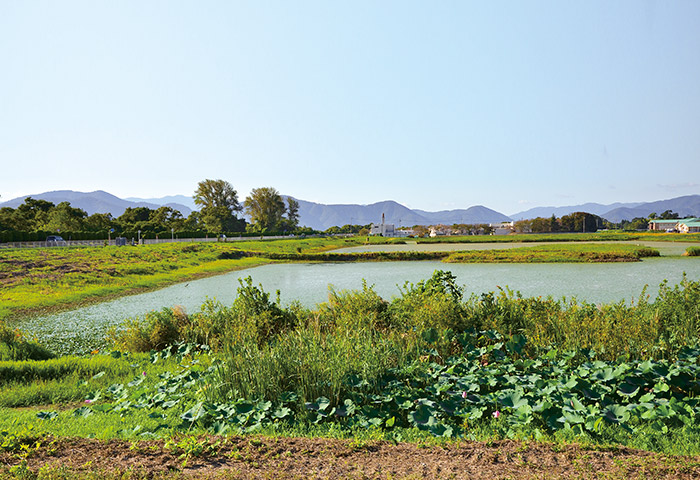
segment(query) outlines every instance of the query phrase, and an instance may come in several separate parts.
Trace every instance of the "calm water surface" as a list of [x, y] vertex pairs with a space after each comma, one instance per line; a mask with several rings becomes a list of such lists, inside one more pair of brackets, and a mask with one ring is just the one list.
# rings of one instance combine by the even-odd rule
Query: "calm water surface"
[[152, 292], [127, 297], [62, 313], [23, 320], [16, 325], [31, 336], [35, 336], [60, 353], [81, 352], [100, 346], [109, 328], [121, 324], [125, 318], [141, 316], [149, 311], [180, 305], [189, 313], [196, 312], [207, 298], [215, 299], [228, 306], [233, 302], [240, 279], [251, 276], [255, 284], [261, 283], [267, 292], [280, 291], [283, 305], [297, 300], [310, 307], [327, 300], [329, 285], [337, 290], [361, 288], [364, 278], [385, 300], [400, 295], [400, 287], [407, 281], [414, 283], [430, 277], [437, 269], [452, 271], [468, 294], [494, 291], [501, 287], [507, 287], [528, 296], [575, 297], [580, 300], [597, 303], [625, 301], [629, 303], [639, 297], [645, 285], [649, 286], [647, 293], [654, 297], [658, 291], [658, 285], [665, 279], [674, 284], [680, 282], [684, 271], [691, 280], [700, 280], [700, 258], [661, 257], [632, 263], [586, 264], [447, 264], [436, 261], [364, 263], [288, 264], [267, 265], [176, 285]]

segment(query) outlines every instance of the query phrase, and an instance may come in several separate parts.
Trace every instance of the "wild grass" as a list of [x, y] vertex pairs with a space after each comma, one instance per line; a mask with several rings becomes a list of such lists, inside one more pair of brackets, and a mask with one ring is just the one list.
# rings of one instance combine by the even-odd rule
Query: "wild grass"
[[46, 359], [51, 358], [53, 355], [49, 350], [35, 342], [31, 341], [25, 337], [23, 333], [16, 329], [13, 329], [8, 326], [0, 318], [0, 362], [9, 360]]
[[148, 354], [112, 355], [95, 354], [88, 357], [63, 357], [42, 361], [0, 361], [0, 407], [24, 407], [36, 405], [62, 404], [76, 402], [83, 402], [90, 393], [108, 388], [110, 385], [129, 382], [135, 379], [143, 380], [143, 385], [153, 385], [159, 375], [173, 367], [173, 362], [161, 362], [153, 365]]
[[498, 250], [475, 250], [451, 253], [444, 261], [450, 263], [475, 263], [480, 262], [503, 263], [561, 263], [598, 262], [638, 261], [642, 258], [660, 255], [658, 250], [631, 245], [575, 244], [577, 245], [549, 245]]
[[246, 256], [240, 252], [314, 253], [357, 244], [366, 240], [355, 238], [311, 238], [268, 241], [245, 241], [225, 243], [181, 243], [137, 246], [133, 247], [111, 247], [63, 249], [54, 248], [38, 249], [13, 249], [0, 251], [0, 319], [10, 319], [15, 316], [50, 309], [64, 308], [126, 294], [162, 287], [173, 283], [260, 265], [271, 261], [260, 255]]

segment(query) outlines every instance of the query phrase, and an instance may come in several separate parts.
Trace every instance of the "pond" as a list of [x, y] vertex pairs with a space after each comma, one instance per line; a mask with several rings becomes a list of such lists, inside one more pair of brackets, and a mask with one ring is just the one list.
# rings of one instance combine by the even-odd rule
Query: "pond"
[[646, 284], [648, 288], [647, 293], [654, 297], [661, 282], [667, 280], [672, 284], [680, 283], [684, 271], [691, 280], [700, 280], [700, 257], [660, 257], [632, 263], [574, 264], [448, 264], [437, 261], [400, 262], [272, 264], [175, 285], [155, 291], [126, 297], [70, 311], [22, 320], [17, 326], [31, 336], [37, 338], [59, 353], [84, 352], [100, 346], [109, 328], [119, 325], [127, 318], [141, 316], [149, 311], [180, 305], [189, 313], [196, 312], [207, 298], [215, 299], [229, 306], [233, 301], [241, 278], [251, 276], [255, 284], [262, 284], [265, 290], [273, 294], [279, 289], [283, 305], [297, 300], [310, 307], [327, 300], [329, 284], [337, 290], [362, 288], [363, 279], [384, 298], [389, 299], [400, 295], [400, 288], [406, 281], [414, 283], [429, 278], [435, 270], [450, 270], [457, 278], [458, 284], [463, 285], [467, 295], [494, 291], [501, 287], [519, 291], [525, 296], [575, 297], [581, 301], [600, 303], [624, 301], [628, 303], [639, 298]]

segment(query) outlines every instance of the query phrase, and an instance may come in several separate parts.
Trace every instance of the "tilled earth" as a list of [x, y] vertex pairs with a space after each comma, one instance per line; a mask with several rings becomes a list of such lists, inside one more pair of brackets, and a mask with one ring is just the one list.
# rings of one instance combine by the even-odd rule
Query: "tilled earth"
[[130, 478], [334, 479], [625, 479], [700, 479], [700, 457], [675, 457], [624, 448], [596, 450], [573, 445], [557, 445], [533, 442], [500, 441], [487, 443], [464, 442], [436, 445], [320, 439], [252, 437], [212, 437], [202, 438], [184, 437], [180, 440], [132, 442], [118, 440], [104, 441], [78, 438], [53, 440], [42, 439], [40, 448], [0, 453], [0, 477], [15, 474], [20, 467], [28, 474], [53, 471], [83, 476], [92, 474], [94, 478], [126, 476]]

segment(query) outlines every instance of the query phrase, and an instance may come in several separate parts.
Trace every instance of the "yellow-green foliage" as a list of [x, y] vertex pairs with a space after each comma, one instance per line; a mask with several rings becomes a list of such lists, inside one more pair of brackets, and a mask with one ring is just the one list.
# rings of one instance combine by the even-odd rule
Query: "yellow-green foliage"
[[7, 360], [43, 360], [53, 357], [53, 354], [45, 348], [35, 342], [29, 341], [19, 330], [10, 328], [0, 318], [0, 361]]
[[176, 282], [268, 263], [270, 259], [242, 254], [244, 252], [311, 253], [360, 244], [364, 240], [357, 238], [312, 238], [266, 241], [246, 241], [222, 243], [177, 243], [120, 247], [54, 248], [42, 249], [16, 249], [2, 250], [0, 261], [0, 278], [3, 282], [0, 292], [0, 318], [7, 318], [14, 314], [64, 306], [145, 289], [160, 287]]
[[223, 338], [237, 339], [250, 338], [262, 344], [268, 341], [276, 335], [294, 326], [297, 320], [296, 316], [292, 311], [281, 308], [278, 301], [271, 301], [268, 293], [253, 285], [250, 276], [240, 281], [237, 298], [231, 307], [226, 307], [217, 302], [207, 301], [198, 312], [188, 316], [180, 307], [168, 308], [148, 313], [143, 319], [128, 319], [122, 328], [110, 330], [109, 337], [116, 348], [134, 352], [144, 352], [152, 350], [160, 350], [179, 342], [206, 344], [217, 350]]
[[363, 329], [386, 329], [388, 325], [388, 315], [387, 308], [389, 303], [383, 299], [370, 287], [364, 282], [361, 290], [350, 290], [336, 291], [331, 288], [328, 297], [328, 302], [321, 304], [315, 315], [323, 327], [328, 330], [339, 329], [343, 331], [353, 331]]
[[569, 244], [565, 245], [549, 245], [508, 249], [480, 250], [465, 251], [453, 253], [443, 261], [457, 263], [480, 262], [538, 263], [559, 262], [600, 262], [637, 261], [644, 257], [659, 256], [659, 252], [655, 249], [630, 245]]

